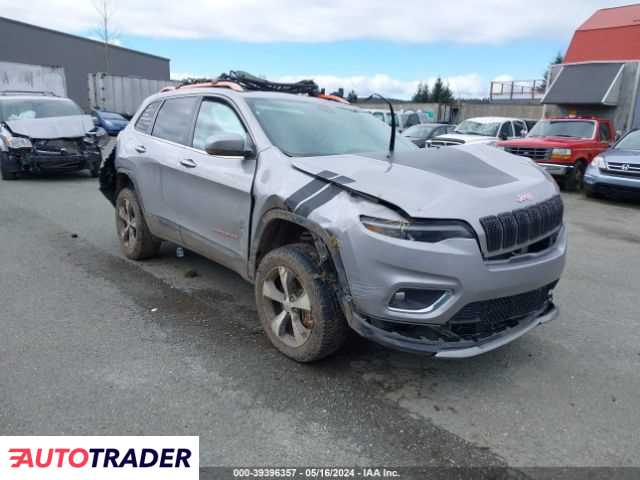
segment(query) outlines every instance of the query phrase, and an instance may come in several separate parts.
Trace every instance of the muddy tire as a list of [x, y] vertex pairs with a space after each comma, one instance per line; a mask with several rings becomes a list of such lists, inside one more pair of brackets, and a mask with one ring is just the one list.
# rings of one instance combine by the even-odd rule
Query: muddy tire
[[8, 161], [6, 152], [0, 152], [0, 175], [3, 180], [15, 180], [17, 177], [17, 173], [9, 171], [7, 163]]
[[567, 191], [578, 192], [583, 190], [584, 184], [584, 176], [586, 169], [586, 164], [582, 161], [578, 161], [575, 166], [573, 170], [565, 176], [564, 183], [564, 187]]
[[149, 230], [137, 197], [134, 191], [125, 187], [117, 195], [115, 207], [115, 212], [116, 226], [121, 249], [124, 255], [129, 259], [138, 260], [146, 259], [157, 255], [161, 244], [161, 240], [153, 236]]
[[94, 178], [98, 178], [100, 175], [101, 165], [101, 161], [97, 161], [90, 167], [89, 172], [91, 177]]
[[317, 263], [315, 249], [307, 244], [291, 244], [269, 252], [262, 260], [256, 272], [255, 294], [259, 317], [265, 333], [274, 346], [285, 355], [298, 362], [313, 362], [333, 354], [341, 347], [347, 337], [348, 326], [335, 298], [334, 290], [328, 282], [327, 275]]

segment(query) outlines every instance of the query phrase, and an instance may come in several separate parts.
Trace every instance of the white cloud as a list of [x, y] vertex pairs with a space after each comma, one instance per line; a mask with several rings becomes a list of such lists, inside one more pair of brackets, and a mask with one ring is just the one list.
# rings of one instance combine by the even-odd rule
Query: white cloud
[[[404, 42], [430, 42], [441, 41], [465, 43], [499, 43], [521, 38], [565, 38], [596, 9], [621, 2], [606, 0], [539, 0], [530, 6], [518, 0], [456, 0], [455, 4], [434, 0], [405, 0], [399, 3], [386, 0], [306, 0], [182, 0], [111, 0], [114, 6], [117, 30], [123, 34], [175, 38], [220, 38], [252, 42], [319, 42], [360, 39], [377, 39]], [[4, 16], [74, 33], [85, 32], [96, 26], [97, 15], [91, 1], [65, 0], [31, 0], [27, 2], [0, 0], [0, 10]]]
[[[415, 93], [419, 82], [427, 83], [431, 89], [436, 81], [436, 77], [422, 79], [404, 80], [397, 79], [385, 74], [378, 74], [371, 76], [348, 76], [318, 75], [279, 77], [277, 81], [294, 81], [306, 78], [313, 78], [319, 86], [325, 88], [329, 93], [341, 87], [345, 89], [345, 94], [354, 89], [360, 97], [365, 97], [375, 93], [394, 98], [409, 99]], [[481, 76], [474, 73], [441, 78], [449, 86], [457, 98], [481, 97], [487, 95], [489, 84]]]
[[[345, 94], [354, 89], [359, 97], [363, 98], [375, 93], [391, 98], [410, 99], [415, 92], [419, 83], [427, 83], [431, 89], [436, 81], [436, 76], [423, 79], [405, 80], [394, 78], [386, 74], [378, 74], [371, 76], [341, 76], [324, 74], [291, 75], [268, 78], [271, 80], [281, 82], [294, 82], [305, 79], [313, 79], [321, 88], [325, 88], [328, 93], [344, 88]], [[443, 82], [449, 85], [456, 98], [479, 98], [488, 96], [489, 86], [489, 81], [476, 73], [442, 77]], [[171, 79], [178, 80], [189, 78], [197, 78], [204, 77], [213, 78], [217, 75], [202, 75], [184, 72], [171, 72]], [[513, 78], [508, 75], [500, 75], [493, 80], [509, 81]]]

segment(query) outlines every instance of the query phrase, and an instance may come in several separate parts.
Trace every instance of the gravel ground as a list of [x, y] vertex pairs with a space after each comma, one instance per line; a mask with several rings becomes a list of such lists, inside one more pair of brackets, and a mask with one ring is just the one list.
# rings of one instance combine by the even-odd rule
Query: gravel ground
[[47, 178], [32, 178], [0, 183], [0, 291], [2, 295], [0, 350], [0, 434], [107, 435], [171, 434], [200, 436], [201, 465], [303, 465], [346, 464], [515, 466], [640, 466], [640, 415], [638, 411], [640, 352], [639, 306], [640, 264], [640, 208], [633, 204], [590, 200], [578, 195], [565, 195], [570, 244], [568, 267], [555, 295], [562, 314], [557, 320], [496, 351], [469, 360], [445, 361], [390, 351], [355, 336], [335, 358], [309, 366], [295, 364], [273, 350], [259, 330], [251, 287], [235, 274], [192, 253], [178, 260], [174, 245], [165, 245], [159, 258], [141, 263], [128, 262], [120, 255], [115, 234], [113, 208], [98, 194], [96, 181], [82, 174]]

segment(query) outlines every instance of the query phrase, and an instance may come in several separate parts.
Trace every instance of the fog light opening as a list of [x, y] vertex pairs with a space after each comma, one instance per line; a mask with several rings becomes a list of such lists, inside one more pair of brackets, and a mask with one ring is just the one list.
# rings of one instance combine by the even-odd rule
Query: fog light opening
[[434, 310], [446, 300], [449, 295], [449, 291], [445, 290], [419, 289], [409, 288], [398, 289], [392, 296], [388, 304], [389, 309], [394, 311], [414, 313], [425, 313]]

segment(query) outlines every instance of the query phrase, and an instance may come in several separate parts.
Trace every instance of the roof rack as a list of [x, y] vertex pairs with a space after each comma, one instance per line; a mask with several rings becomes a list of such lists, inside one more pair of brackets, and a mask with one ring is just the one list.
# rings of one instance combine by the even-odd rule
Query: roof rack
[[32, 95], [53, 96], [58, 96], [54, 92], [48, 91], [37, 91], [17, 90], [1, 90], [0, 95], [6, 96], [11, 95]]
[[228, 88], [232, 90], [240, 92], [245, 91], [263, 91], [284, 93], [306, 95], [347, 104], [350, 103], [343, 98], [333, 95], [328, 95], [323, 92], [313, 80], [303, 80], [291, 83], [274, 82], [263, 79], [242, 71], [232, 71], [228, 73], [223, 73], [214, 79], [199, 79], [187, 80], [174, 87], [170, 86], [162, 89], [162, 92], [185, 88]]

